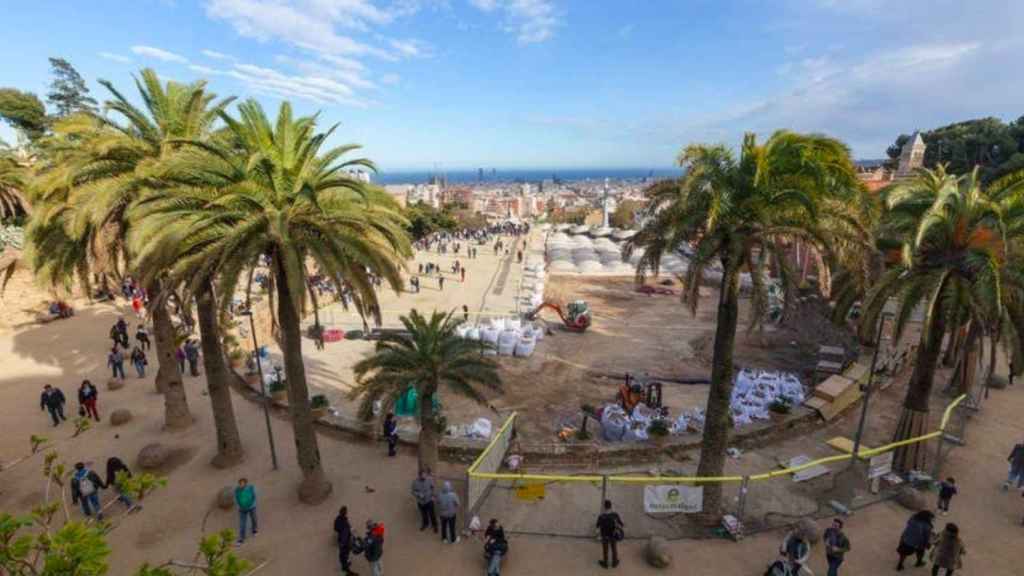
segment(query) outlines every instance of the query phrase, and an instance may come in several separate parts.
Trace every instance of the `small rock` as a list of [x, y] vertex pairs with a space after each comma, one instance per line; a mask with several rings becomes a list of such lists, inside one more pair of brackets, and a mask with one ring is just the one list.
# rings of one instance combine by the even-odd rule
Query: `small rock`
[[922, 493], [915, 489], [910, 488], [900, 491], [895, 499], [900, 505], [909, 510], [915, 512], [930, 509], [932, 503]]
[[121, 379], [112, 378], [107, 381], [107, 390], [113, 391], [121, 389], [125, 386], [125, 382]]
[[670, 567], [673, 558], [665, 538], [658, 536], [651, 536], [645, 546], [644, 553], [644, 557], [648, 564], [656, 568], [662, 569]]
[[111, 412], [109, 420], [112, 426], [119, 426], [131, 421], [133, 416], [130, 410], [122, 408], [121, 409], [117, 409]]
[[233, 508], [235, 504], [234, 493], [234, 488], [230, 486], [226, 486], [219, 491], [216, 498], [216, 503], [218, 507], [224, 510], [229, 510]]
[[820, 541], [822, 532], [818, 524], [814, 520], [807, 518], [802, 518], [797, 523], [795, 529], [801, 533], [806, 541], [811, 545], [815, 545]]
[[167, 447], [159, 443], [154, 443], [145, 446], [140, 451], [138, 457], [138, 466], [143, 469], [154, 469], [158, 468], [167, 460], [169, 453]]

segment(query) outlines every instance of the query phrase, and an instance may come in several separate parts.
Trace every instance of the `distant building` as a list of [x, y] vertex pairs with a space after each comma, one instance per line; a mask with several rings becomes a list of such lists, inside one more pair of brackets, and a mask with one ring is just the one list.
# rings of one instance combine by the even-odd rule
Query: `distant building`
[[908, 178], [913, 175], [914, 170], [922, 167], [924, 163], [924, 158], [926, 147], [922, 137], [916, 130], [910, 140], [902, 146], [898, 167], [895, 176], [896, 179]]
[[361, 182], [367, 183], [371, 183], [371, 175], [369, 172], [357, 170], [349, 170], [348, 173], [350, 177]]

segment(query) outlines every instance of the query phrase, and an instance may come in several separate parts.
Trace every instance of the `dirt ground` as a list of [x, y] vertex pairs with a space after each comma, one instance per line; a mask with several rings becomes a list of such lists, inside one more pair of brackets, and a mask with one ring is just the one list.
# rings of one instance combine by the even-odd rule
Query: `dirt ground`
[[[383, 446], [320, 435], [320, 450], [335, 491], [327, 503], [312, 508], [299, 503], [295, 491], [299, 477], [288, 422], [272, 419], [282, 469], [272, 471], [261, 412], [255, 405], [236, 395], [235, 407], [248, 457], [244, 463], [231, 470], [216, 470], [208, 464], [214, 453], [214, 433], [201, 377], [186, 380], [195, 426], [173, 434], [161, 430], [162, 398], [153, 392], [152, 379], [130, 379], [126, 388], [112, 393], [101, 388], [99, 407], [104, 418], [115, 408], [130, 408], [136, 418], [128, 425], [114, 429], [106, 420], [74, 440], [67, 425], [54, 430], [37, 403], [42, 383], [58, 384], [69, 394], [82, 377], [105, 382], [105, 330], [120, 312], [107, 305], [85, 306], [74, 319], [41, 326], [28, 326], [0, 334], [0, 361], [5, 368], [0, 383], [0, 417], [6, 433], [0, 436], [0, 461], [9, 462], [28, 453], [28, 435], [41, 434], [53, 439], [64, 460], [102, 462], [111, 455], [121, 456], [134, 468], [138, 451], [147, 443], [160, 442], [182, 450], [183, 458], [166, 472], [170, 484], [146, 499], [144, 511], [121, 519], [109, 537], [113, 548], [111, 575], [129, 575], [142, 561], [191, 560], [202, 533], [235, 526], [235, 514], [217, 509], [211, 504], [218, 490], [246, 475], [258, 489], [261, 533], [238, 550], [241, 555], [257, 562], [269, 561], [260, 575], [337, 573], [336, 549], [332, 546], [331, 523], [338, 506], [346, 504], [357, 527], [369, 516], [386, 523], [385, 559], [388, 574], [467, 576], [482, 573], [481, 542], [467, 539], [455, 546], [441, 544], [431, 533], [419, 533], [417, 514], [407, 491], [416, 466], [413, 451], [404, 449], [396, 459], [385, 459]], [[1019, 574], [1024, 498], [998, 489], [1006, 474], [1006, 455], [1014, 442], [1024, 439], [1024, 391], [1018, 387], [995, 391], [971, 422], [966, 447], [952, 449], [945, 472], [957, 478], [961, 488], [947, 520], [959, 523], [969, 552], [962, 575], [1005, 576]], [[738, 544], [721, 539], [676, 541], [671, 544], [678, 572], [698, 576], [758, 576], [773, 557], [783, 534], [773, 531], [751, 536]], [[857, 511], [846, 521], [853, 548], [842, 573], [850, 575], [893, 574], [896, 542], [909, 512], [887, 502]], [[600, 548], [592, 539], [512, 535], [510, 556], [502, 574], [525, 576], [604, 573], [595, 564]], [[0, 510], [24, 514], [42, 494], [38, 456], [0, 473]], [[747, 453], [729, 467], [763, 468], [774, 457], [800, 452], [816, 455], [830, 453], [819, 440], [832, 433], [849, 434], [857, 417], [853, 413], [811, 437], [794, 439], [755, 457]], [[897, 383], [872, 401], [873, 421], [866, 441], [872, 446], [886, 440], [903, 387]], [[594, 515], [591, 497], [582, 496], [580, 507], [569, 511], [555, 507], [555, 499], [522, 506], [520, 514], [569, 518], [584, 531]], [[642, 540], [630, 539], [622, 545], [620, 574], [639, 575], [662, 573], [646, 566], [641, 558]], [[625, 514], [629, 538], [643, 538], [648, 527], [637, 520], [629, 496], [617, 496], [617, 506]], [[445, 465], [440, 475], [458, 482], [464, 475], [464, 466]], [[815, 548], [810, 566], [816, 574], [824, 573], [823, 552]], [[362, 574], [369, 571], [361, 558], [354, 565]]]

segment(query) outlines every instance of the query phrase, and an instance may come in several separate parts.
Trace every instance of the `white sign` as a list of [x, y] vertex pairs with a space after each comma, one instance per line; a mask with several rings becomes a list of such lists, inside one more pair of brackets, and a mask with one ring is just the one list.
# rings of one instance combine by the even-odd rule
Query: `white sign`
[[869, 462], [868, 479], [874, 479], [884, 476], [892, 471], [894, 452], [890, 451], [871, 458]]
[[644, 507], [646, 513], [694, 513], [701, 512], [703, 501], [703, 486], [663, 485], [645, 485], [644, 490]]

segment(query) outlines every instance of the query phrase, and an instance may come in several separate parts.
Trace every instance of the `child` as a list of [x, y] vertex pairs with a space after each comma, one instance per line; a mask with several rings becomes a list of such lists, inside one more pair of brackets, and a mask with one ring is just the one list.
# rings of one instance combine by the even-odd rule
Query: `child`
[[939, 488], [938, 508], [942, 516], [948, 515], [949, 510], [949, 505], [952, 497], [958, 493], [955, 479], [950, 477], [940, 483]]

